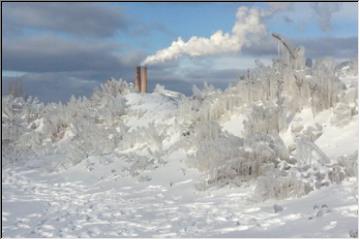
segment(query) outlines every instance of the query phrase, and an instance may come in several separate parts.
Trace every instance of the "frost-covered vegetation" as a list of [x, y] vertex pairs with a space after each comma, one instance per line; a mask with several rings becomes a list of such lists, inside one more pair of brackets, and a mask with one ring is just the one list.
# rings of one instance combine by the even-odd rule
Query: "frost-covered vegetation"
[[[68, 103], [42, 103], [31, 97], [23, 98], [10, 95], [2, 97], [2, 164], [5, 169], [17, 166], [45, 169], [49, 172], [66, 172], [78, 166], [86, 166], [87, 171], [94, 172], [94, 158], [105, 165], [113, 161], [119, 162], [119, 169], [112, 169], [110, 173], [123, 172], [140, 182], [152, 181], [155, 172], [178, 161], [184, 176], [187, 172], [198, 171], [193, 180], [195, 189], [200, 192], [229, 186], [235, 188], [245, 186], [254, 186], [248, 196], [253, 201], [260, 201], [301, 197], [322, 188], [337, 184], [351, 177], [357, 177], [358, 151], [355, 140], [350, 137], [358, 121], [358, 103], [357, 66], [356, 61], [338, 64], [332, 59], [315, 59], [311, 64], [305, 60], [305, 50], [301, 48], [295, 49], [293, 55], [281, 44], [279, 54], [269, 67], [258, 61], [256, 67], [243, 76], [237, 84], [230, 86], [223, 91], [205, 83], [203, 88], [193, 87], [193, 95], [189, 97], [170, 91], [159, 85], [149, 94], [136, 93], [133, 86], [122, 80], [110, 80], [101, 85], [90, 97], [72, 97]], [[335, 145], [346, 150], [334, 150]], [[354, 187], [354, 195], [357, 199], [357, 191]], [[336, 136], [343, 133], [345, 138]]]
[[[2, 103], [2, 139], [4, 150], [2, 154], [4, 166], [18, 162], [34, 164], [33, 159], [55, 171], [76, 165], [90, 156], [100, 156], [114, 151], [125, 152], [140, 156], [160, 162], [162, 155], [180, 147], [184, 148], [188, 154], [188, 166], [197, 168], [204, 173], [204, 181], [207, 186], [235, 182], [256, 181], [258, 191], [263, 198], [274, 197], [279, 198], [304, 195], [313, 190], [342, 180], [351, 174], [357, 163], [357, 151], [348, 157], [342, 156], [337, 159], [330, 158], [317, 146], [316, 141], [322, 134], [322, 125], [316, 124], [305, 128], [304, 123], [298, 116], [305, 109], [311, 109], [313, 119], [323, 111], [331, 111], [330, 125], [343, 126], [358, 115], [357, 84], [346, 84], [340, 80], [344, 67], [340, 69], [333, 59], [318, 59], [311, 64], [305, 65], [305, 51], [302, 47], [295, 50], [295, 57], [284, 46], [280, 46], [279, 56], [271, 66], [266, 66], [257, 60], [257, 67], [248, 73], [236, 84], [222, 91], [207, 84], [201, 90], [195, 86], [191, 97], [168, 91], [162, 86], [157, 86], [153, 95], [172, 100], [166, 122], [146, 119], [149, 124], [141, 125], [145, 113], [149, 114], [145, 103], [136, 107], [132, 106], [131, 100], [138, 93], [124, 81], [111, 80], [104, 83], [89, 97], [71, 98], [67, 104], [57, 103], [44, 104], [33, 98], [24, 99], [20, 97], [4, 96]], [[220, 125], [222, 120], [238, 110], [247, 117], [239, 124], [244, 128], [241, 138], [224, 131]], [[281, 137], [281, 132], [288, 132], [293, 140], [292, 144], [286, 145]], [[303, 169], [320, 169], [324, 173], [320, 176]], [[351, 75], [358, 75], [354, 64], [348, 64], [346, 70], [352, 67]], [[305, 179], [293, 176], [299, 176], [305, 172], [315, 175]]]

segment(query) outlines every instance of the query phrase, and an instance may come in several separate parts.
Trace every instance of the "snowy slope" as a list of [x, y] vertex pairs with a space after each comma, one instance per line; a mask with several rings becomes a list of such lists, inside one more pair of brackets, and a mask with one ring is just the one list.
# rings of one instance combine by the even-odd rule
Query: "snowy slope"
[[[188, 98], [176, 93], [159, 88], [155, 93], [139, 94], [129, 90], [122, 92], [121, 83], [110, 82], [120, 88], [114, 93], [111, 88], [99, 93], [99, 99], [75, 102], [64, 107], [55, 106], [55, 111], [46, 114], [30, 109], [42, 117], [37, 119], [30, 114], [20, 112], [20, 118], [13, 117], [10, 110], [1, 112], [9, 121], [9, 125], [19, 120], [21, 126], [27, 117], [31, 118], [28, 123], [20, 128], [24, 135], [9, 131], [6, 140], [19, 139], [17, 151], [8, 146], [2, 175], [3, 201], [2, 233], [4, 237], [218, 237], [348, 237], [357, 235], [358, 215], [357, 173], [352, 173], [353, 164], [357, 162], [358, 140], [358, 114], [351, 113], [344, 123], [338, 124], [334, 107], [314, 113], [308, 104], [286, 118], [288, 125], [281, 130], [278, 139], [269, 134], [264, 136], [255, 131], [268, 131], [268, 121], [273, 115], [274, 103], [252, 105], [223, 100], [226, 93], [204, 90], [200, 96]], [[330, 160], [326, 163], [318, 161], [310, 165], [303, 165], [300, 152], [302, 136], [311, 154], [314, 149]], [[269, 197], [261, 199], [257, 192], [262, 178], [271, 187]], [[239, 159], [264, 164], [258, 169], [253, 166], [236, 169]], [[53, 116], [56, 111], [61, 111], [60, 119]], [[224, 179], [221, 170], [231, 174]], [[86, 119], [85, 124], [77, 122]], [[214, 185], [210, 180], [215, 176]], [[249, 177], [241, 176], [245, 172]], [[258, 170], [259, 175], [252, 174]]]
[[145, 183], [136, 181], [132, 178], [121, 177], [110, 169], [101, 168], [92, 173], [72, 169], [66, 174], [47, 174], [32, 170], [8, 169], [4, 171], [3, 184], [3, 235], [9, 237], [162, 237], [282, 237], [286, 236], [303, 237], [349, 237], [349, 231], [357, 229], [357, 202], [354, 196], [352, 187], [354, 179], [350, 179], [339, 185], [335, 185], [310, 194], [303, 198], [278, 201], [271, 200], [261, 203], [249, 199], [248, 193], [251, 187], [229, 188], [207, 192], [199, 192], [194, 189], [193, 173], [188, 171], [185, 175], [177, 171], [179, 166], [170, 166], [154, 171], [154, 180]]

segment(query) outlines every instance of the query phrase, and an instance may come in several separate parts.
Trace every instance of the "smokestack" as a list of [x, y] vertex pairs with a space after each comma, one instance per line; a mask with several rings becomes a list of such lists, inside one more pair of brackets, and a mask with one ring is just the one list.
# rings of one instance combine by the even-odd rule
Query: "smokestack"
[[145, 93], [147, 92], [147, 85], [148, 87], [147, 78], [147, 67], [145, 66], [138, 66], [137, 65], [136, 70], [135, 87], [138, 92]]

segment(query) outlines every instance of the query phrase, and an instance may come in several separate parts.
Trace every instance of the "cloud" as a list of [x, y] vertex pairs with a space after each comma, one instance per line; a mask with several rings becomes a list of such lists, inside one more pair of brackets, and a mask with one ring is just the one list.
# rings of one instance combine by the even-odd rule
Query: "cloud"
[[[57, 101], [67, 102], [72, 95], [77, 96], [90, 96], [94, 89], [100, 85], [104, 81], [114, 76], [117, 80], [121, 77], [126, 80], [131, 81], [131, 77], [125, 79], [122, 73], [117, 74], [104, 72], [103, 73], [97, 72], [86, 71], [84, 72], [60, 72], [54, 73], [50, 72], [44, 73], [27, 73], [23, 75], [15, 77], [3, 77], [3, 95], [8, 94], [9, 82], [16, 79], [22, 81], [26, 96], [37, 96], [41, 101], [48, 102], [59, 102]], [[204, 80], [216, 87], [223, 89], [227, 87], [228, 83], [236, 79], [241, 71], [237, 69], [229, 70], [213, 70], [209, 72], [203, 71], [201, 72], [191, 71], [186, 74], [187, 79], [171, 74], [171, 69], [159, 70], [161, 69], [149, 69], [149, 91], [153, 91], [154, 87], [158, 84], [164, 85], [168, 89], [181, 92], [187, 95], [192, 95], [192, 86], [195, 84], [202, 88]], [[127, 72], [133, 73], [132, 69]]]
[[[343, 7], [344, 7], [344, 3], [338, 2], [310, 2], [306, 3], [286, 2], [271, 2], [267, 3], [269, 7], [267, 13], [267, 17], [273, 17], [276, 13], [287, 14], [291, 12], [297, 14], [294, 12], [300, 13], [300, 17], [303, 18], [307, 14], [307, 10], [310, 9], [312, 10], [310, 14], [311, 18], [315, 17], [319, 26], [322, 31], [327, 31], [331, 30], [332, 21], [334, 14], [340, 12]], [[289, 16], [284, 16], [283, 18], [287, 23], [294, 22], [294, 18], [290, 18]], [[303, 19], [297, 19], [300, 21]]]
[[[173, 87], [174, 86], [170, 83], [174, 81], [179, 82], [183, 82], [185, 83], [180, 85], [185, 89], [175, 89], [187, 94], [191, 93], [191, 86], [195, 84], [202, 87], [204, 81], [223, 89], [228, 86], [229, 83], [237, 81], [243, 73], [245, 66], [242, 61], [248, 62], [248, 59], [244, 61], [244, 56], [235, 56], [230, 57], [225, 54], [214, 59], [209, 56], [203, 56], [196, 59], [191, 59], [187, 58], [178, 63], [170, 64], [169, 63], [158, 65], [154, 65], [148, 68], [149, 78], [150, 82], [157, 81], [164, 85]], [[180, 83], [175, 85], [179, 87]]]
[[123, 65], [130, 65], [140, 61], [139, 56], [131, 56], [130, 61], [127, 55], [119, 56], [114, 53], [123, 47], [117, 43], [111, 42], [91, 41], [67, 39], [57, 37], [50, 35], [41, 35], [26, 38], [5, 39], [3, 43], [3, 68], [9, 71], [42, 72], [80, 71], [85, 70], [110, 71], [117, 69], [121, 69]]
[[280, 11], [287, 10], [292, 6], [292, 3], [286, 2], [270, 2], [266, 3], [270, 6], [270, 13], [273, 14], [276, 12]]
[[211, 35], [209, 38], [193, 36], [186, 42], [179, 38], [175, 41], [167, 48], [160, 50], [153, 55], [149, 56], [144, 60], [143, 64], [152, 64], [164, 62], [170, 60], [176, 59], [184, 55], [195, 57], [216, 54], [229, 52], [240, 51], [243, 46], [251, 43], [254, 36], [256, 37], [264, 35], [266, 31], [265, 25], [262, 23], [261, 14], [262, 14], [260, 10], [254, 8], [250, 9], [246, 7], [240, 7], [237, 12], [236, 16], [236, 20], [231, 33], [225, 33], [220, 30]]
[[239, 78], [242, 75], [243, 71], [239, 69], [208, 69], [205, 71], [202, 69], [189, 69], [180, 76], [174, 72], [174, 68], [170, 67], [162, 70], [158, 69], [149, 68], [149, 86], [150, 92], [157, 83], [164, 85], [168, 89], [178, 91], [187, 95], [192, 95], [192, 86], [196, 85], [201, 88], [204, 82], [206, 82], [213, 85], [217, 88], [224, 89], [232, 82], [236, 82]]
[[306, 55], [312, 58], [330, 57], [346, 59], [353, 58], [357, 58], [358, 48], [358, 37], [340, 37], [334, 38], [328, 37], [326, 38], [321, 38], [301, 40], [297, 40], [296, 43], [304, 46], [306, 51]]
[[330, 3], [328, 2], [324, 3], [318, 2], [316, 3], [311, 3], [312, 8], [315, 12], [317, 16], [320, 27], [323, 31], [327, 31], [331, 30], [331, 21], [333, 14], [339, 11], [341, 6], [341, 3]]
[[217, 69], [206, 71], [193, 71], [186, 74], [187, 79], [193, 79], [192, 83], [193, 82], [196, 82], [201, 83], [205, 81], [210, 83], [215, 82], [221, 81], [222, 82], [228, 83], [232, 81], [238, 80], [241, 75], [243, 74], [244, 70], [237, 69], [230, 68], [232, 69]]
[[7, 90], [6, 84], [12, 79], [19, 79], [23, 80], [25, 93], [29, 95], [38, 97], [42, 100], [47, 102], [52, 101], [67, 101], [71, 95], [81, 96], [83, 95], [87, 96], [102, 82], [113, 77], [117, 79], [121, 78], [132, 82], [135, 66], [144, 58], [144, 54], [139, 51], [135, 52], [126, 50], [125, 47], [113, 41], [86, 40], [61, 38], [57, 36], [49, 35], [41, 35], [24, 38], [6, 38], [3, 42], [3, 70], [10, 71], [22, 72], [22, 76], [3, 77], [4, 88], [5, 94]]
[[270, 37], [266, 37], [263, 41], [256, 43], [253, 44], [249, 46], [245, 46], [242, 51], [243, 54], [247, 56], [260, 57], [268, 56], [271, 55], [275, 55], [277, 52], [277, 46], [275, 40]]
[[75, 35], [88, 36], [99, 36], [106, 37], [114, 35], [119, 30], [128, 30], [129, 20], [123, 13], [120, 7], [97, 3], [80, 3], [68, 2], [46, 3], [40, 3], [32, 2], [28, 3], [12, 2], [7, 2], [3, 4], [3, 25], [5, 31], [22, 31], [26, 29], [53, 31], [66, 33]]
[[117, 5], [93, 3], [14, 3], [8, 2], [3, 4], [3, 18], [2, 25], [4, 30], [2, 51], [3, 71], [22, 72], [22, 76], [15, 76], [3, 75], [4, 90], [7, 90], [6, 85], [10, 80], [15, 78], [23, 80], [25, 90], [27, 94], [40, 97], [43, 101], [55, 101], [60, 100], [65, 101], [72, 95], [87, 95], [92, 92], [93, 88], [103, 81], [112, 77], [125, 79], [131, 81], [134, 74], [134, 68], [146, 55], [140, 50], [134, 50], [118, 41], [113, 35], [120, 31], [132, 36], [137, 35], [128, 27], [132, 24], [140, 24], [129, 19]]
[[7, 94], [8, 90], [9, 82], [10, 82], [16, 79], [21, 81], [23, 85], [24, 91], [27, 96], [34, 96], [38, 97], [41, 101], [48, 102], [56, 102], [61, 101], [66, 102], [72, 95], [79, 96], [89, 96], [95, 87], [99, 85], [98, 81], [91, 79], [87, 79], [66, 73], [28, 73], [19, 77], [3, 77], [3, 94]]
[[[27, 94], [37, 96], [46, 101], [66, 100], [72, 95], [89, 95], [96, 86], [110, 77], [121, 78], [131, 82], [134, 77], [134, 67], [147, 57], [142, 50], [134, 50], [132, 44], [122, 46], [119, 39], [113, 36], [121, 30], [128, 39], [144, 38], [144, 42], [150, 42], [144, 37], [153, 37], [152, 31], [170, 36], [174, 34], [167, 27], [155, 22], [142, 23], [140, 19], [129, 19], [119, 7], [110, 4], [88, 3], [7, 3], [3, 4], [3, 70], [26, 72], [21, 76], [12, 76], [23, 79]], [[277, 51], [275, 41], [267, 36], [265, 26], [262, 20], [267, 21], [266, 11], [246, 8], [239, 8], [232, 32], [217, 31], [209, 37], [193, 37], [186, 41], [181, 39], [174, 41], [171, 46], [156, 53], [157, 59], [162, 59], [162, 64], [154, 64], [149, 68], [150, 90], [158, 83], [164, 84], [167, 88], [191, 94], [191, 87], [194, 83], [201, 85], [204, 80], [224, 89], [230, 81], [237, 80], [242, 68], [251, 67], [255, 58], [270, 59], [276, 55]], [[294, 46], [305, 45], [307, 57], [315, 58], [330, 56], [337, 58], [351, 58], [357, 56], [357, 37], [342, 38], [329, 37], [309, 39], [293, 39]], [[301, 11], [296, 12], [292, 4], [276, 4], [272, 8], [273, 13], [279, 13], [280, 21], [286, 21], [285, 16], [291, 17], [295, 26], [303, 16]], [[332, 19], [350, 15], [352, 22], [354, 14], [343, 14], [344, 6], [339, 13], [331, 9], [321, 13], [310, 11], [306, 16], [314, 22], [314, 14], [324, 16], [324, 25], [329, 27]], [[5, 91], [7, 82], [13, 78], [5, 77], [3, 82]], [[185, 55], [199, 58], [178, 58]], [[309, 7], [309, 3], [296, 6]], [[206, 56], [216, 54], [215, 58]], [[16, 34], [8, 34], [11, 30]], [[260, 35], [261, 41], [256, 40]], [[167, 61], [171, 59], [180, 61]]]
[[138, 36], [148, 36], [153, 33], [160, 34], [158, 33], [173, 37], [175, 36], [175, 33], [162, 23], [154, 22], [140, 23], [136, 19], [132, 21], [133, 23], [130, 33], [133, 35]]
[[[304, 46], [306, 55], [311, 58], [333, 57], [334, 58], [348, 58], [346, 59], [357, 57], [357, 47], [358, 37], [321, 37], [323, 38], [301, 39], [289, 39], [289, 43], [294, 47]], [[263, 58], [267, 56], [275, 56], [277, 53], [277, 46], [275, 41], [270, 38], [266, 38], [260, 43], [255, 43], [252, 45], [244, 47], [242, 53], [247, 56], [251, 56], [256, 57]]]

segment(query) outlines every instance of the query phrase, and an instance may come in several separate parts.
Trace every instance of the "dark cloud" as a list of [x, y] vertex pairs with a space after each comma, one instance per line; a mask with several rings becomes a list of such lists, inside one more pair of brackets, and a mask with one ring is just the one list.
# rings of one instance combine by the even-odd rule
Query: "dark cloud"
[[121, 70], [126, 65], [130, 65], [135, 64], [141, 60], [141, 55], [128, 57], [124, 54], [120, 56], [114, 54], [121, 49], [120, 45], [110, 42], [70, 40], [47, 35], [28, 38], [19, 38], [14, 40], [4, 39], [3, 58], [3, 66], [4, 70], [30, 72], [51, 72], [95, 70], [100, 71], [108, 71]]
[[[149, 22], [142, 23], [126, 18], [119, 8], [108, 4], [88, 3], [4, 3], [2, 25], [4, 30], [3, 41], [3, 67], [4, 71], [25, 72], [24, 75], [15, 77], [3, 76], [3, 93], [7, 93], [8, 83], [16, 79], [21, 80], [27, 95], [36, 96], [45, 101], [67, 101], [71, 95], [80, 96], [88, 96], [102, 82], [113, 77], [117, 79], [122, 78], [128, 81], [133, 81], [135, 68], [146, 56], [141, 50], [134, 51], [110, 38], [118, 31], [122, 31], [133, 36], [149, 36], [153, 31], [164, 34], [173, 35], [163, 24]], [[173, 73], [178, 63], [169, 63], [158, 67], [154, 66], [149, 72], [151, 80], [149, 87], [151, 91], [157, 83], [161, 83], [167, 88], [190, 94], [193, 83], [184, 81], [184, 78], [175, 77]], [[128, 24], [133, 24], [130, 30]]]
[[277, 50], [277, 46], [274, 40], [270, 38], [267, 38], [260, 42], [256, 42], [249, 46], [245, 46], [242, 50], [242, 54], [250, 56], [258, 57], [262, 56], [275, 55]]
[[[330, 57], [339, 58], [352, 58], [357, 57], [357, 47], [358, 37], [329, 37], [327, 38], [299, 39], [290, 39], [288, 43], [294, 47], [304, 46], [305, 48], [306, 56], [312, 58]], [[267, 38], [260, 42], [243, 48], [242, 53], [246, 55], [255, 57], [274, 56], [277, 54], [277, 43], [272, 38]]]
[[26, 96], [34, 96], [45, 102], [60, 102], [58, 101], [67, 102], [72, 95], [77, 96], [88, 96], [99, 83], [98, 81], [81, 78], [66, 73], [60, 74], [62, 73], [29, 73], [19, 77], [3, 77], [3, 94], [7, 94], [10, 81], [16, 80], [20, 80], [22, 82], [24, 91]]
[[2, 4], [3, 8], [3, 24], [5, 32], [18, 30], [19, 31], [26, 29], [43, 30], [61, 32], [84, 36], [112, 36], [119, 30], [128, 30], [129, 20], [122, 12], [122, 9], [116, 6], [112, 6], [108, 4], [92, 3], [56, 2], [58, 3], [37, 3], [31, 2], [27, 3], [21, 2], [8, 2]]
[[[130, 81], [133, 79], [135, 66], [143, 59], [144, 54], [140, 52], [128, 52], [124, 50], [124, 47], [112, 42], [90, 41], [82, 41], [78, 39], [65, 39], [52, 36], [39, 36], [34, 38], [20, 38], [13, 41], [4, 41], [3, 56], [3, 66], [5, 71], [26, 72], [24, 75], [16, 78], [22, 80], [26, 94], [39, 97], [42, 101], [67, 101], [71, 95], [80, 96], [88, 96], [93, 90], [97, 86], [102, 82], [113, 77], [117, 79], [122, 78]], [[7, 90], [7, 83], [15, 77], [4, 77], [3, 80], [5, 94]]]
[[[26, 96], [35, 96], [44, 102], [67, 102], [72, 95], [77, 96], [90, 96], [91, 94], [99, 85], [112, 77], [119, 79], [121, 78], [129, 82], [132, 81], [134, 71], [130, 71], [127, 78], [121, 74], [117, 76], [106, 73], [90, 72], [66, 73], [28, 73], [19, 77], [3, 77], [3, 83], [2, 94], [4, 95], [8, 94], [9, 85], [10, 81], [19, 80], [22, 82], [24, 91]], [[192, 86], [195, 85], [202, 88], [203, 84], [202, 79], [198, 79], [194, 82], [186, 81], [182, 78], [178, 78], [175, 76], [168, 76], [165, 80], [149, 73], [149, 90], [151, 93], [157, 84], [161, 84], [167, 89], [184, 93], [186, 95], [192, 95]], [[220, 81], [210, 81], [207, 79], [208, 82], [214, 85], [215, 87], [224, 89], [228, 84], [228, 82]]]
[[149, 83], [149, 91], [153, 91], [154, 87], [155, 89], [156, 84], [160, 84], [164, 86], [167, 89], [180, 92], [188, 96], [192, 96], [192, 87], [195, 85], [201, 89], [204, 85], [204, 81], [212, 85], [216, 88], [221, 89], [223, 90], [229, 86], [229, 84], [233, 82], [234, 81], [225, 81], [229, 79], [224, 79], [220, 80], [218, 79], [215, 81], [205, 77], [200, 79], [196, 79], [193, 81], [186, 81], [185, 82], [183, 78], [172, 77], [172, 76], [165, 81], [155, 79], [151, 79]]
[[164, 24], [156, 22], [142, 23], [137, 23], [137, 21], [135, 20], [133, 20], [134, 25], [131, 30], [130, 32], [132, 35], [148, 36], [153, 33], [160, 34], [158, 33], [163, 34], [175, 38], [173, 37], [177, 37], [177, 36], [174, 31], [171, 30], [164, 25]]
[[299, 45], [305, 46], [306, 54], [307, 56], [313, 58], [330, 57], [348, 59], [352, 58], [357, 57], [358, 49], [358, 37], [348, 37], [342, 38], [324, 38], [314, 39], [300, 40], [294, 41]]
[[196, 85], [201, 88], [202, 88], [204, 82], [211, 84], [216, 88], [225, 89], [231, 83], [238, 81], [240, 77], [243, 73], [243, 69], [204, 69], [201, 67], [193, 69], [186, 69], [186, 71], [182, 71], [180, 76], [177, 70], [178, 66], [169, 64], [165, 65], [158, 65], [150, 66], [148, 71], [149, 75], [150, 85], [150, 90], [152, 90], [156, 83], [163, 85], [168, 89], [178, 91], [183, 93], [186, 95], [192, 95], [192, 86]]
[[[229, 55], [217, 55], [219, 64], [213, 63], [213, 59], [209, 56], [205, 56], [196, 58], [183, 58], [182, 60], [186, 62], [179, 63], [179, 60], [169, 61], [160, 64], [156, 64], [148, 66], [148, 73], [155, 79], [161, 81], [175, 81], [179, 80], [189, 82], [191, 83], [214, 82], [220, 81], [224, 82], [228, 82], [238, 78], [242, 72], [242, 68], [235, 68], [219, 69], [214, 67], [214, 64], [221, 65], [221, 57], [225, 57]], [[239, 57], [238, 55], [233, 57]]]
[[239, 79], [243, 71], [244, 70], [238, 69], [218, 69], [220, 70], [213, 69], [215, 70], [197, 71], [192, 71], [187, 73], [185, 78], [190, 80], [188, 81], [195, 82], [203, 82], [205, 81], [210, 83], [213, 82], [224, 82], [228, 83], [235, 80]]
[[109, 79], [122, 79], [132, 83], [135, 73], [135, 67], [130, 66], [122, 70], [116, 71], [117, 70], [109, 71], [93, 71], [89, 70], [85, 71], [67, 72], [43, 72], [41, 73], [31, 72], [15, 77], [3, 76], [3, 84], [2, 93], [6, 95], [8, 91], [9, 82], [15, 80], [21, 81], [23, 84], [23, 88], [26, 95], [31, 96], [36, 96], [41, 100], [47, 102], [59, 101], [66, 102], [72, 95], [79, 96], [89, 96], [97, 86]]

